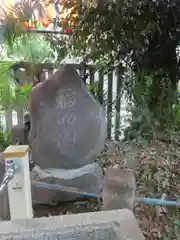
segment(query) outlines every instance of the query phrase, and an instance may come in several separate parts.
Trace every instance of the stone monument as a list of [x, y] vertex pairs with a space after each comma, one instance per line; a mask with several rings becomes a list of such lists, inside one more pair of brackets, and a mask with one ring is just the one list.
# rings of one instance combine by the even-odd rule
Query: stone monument
[[67, 169], [78, 168], [88, 164], [93, 163], [104, 147], [104, 142], [106, 138], [106, 132], [105, 111], [102, 106], [98, 103], [88, 91], [77, 72], [74, 68], [68, 65], [62, 66], [62, 67], [48, 79], [34, 87], [31, 93], [31, 102], [30, 106], [31, 120], [31, 127], [29, 139], [32, 150], [32, 155], [36, 164], [42, 168], [60, 168]]
[[[101, 105], [97, 102], [89, 92], [75, 69], [69, 66], [63, 66], [48, 79], [34, 87], [30, 96], [30, 122], [29, 115], [25, 115], [24, 120], [24, 124], [13, 127], [12, 134], [11, 144], [28, 144], [30, 142], [31, 151], [30, 152], [30, 157], [36, 166], [32, 168], [31, 174], [32, 188], [32, 199], [33, 203], [49, 204], [50, 205], [63, 201], [75, 200], [83, 196], [78, 193], [73, 193], [66, 190], [68, 188], [76, 188], [77, 190], [96, 194], [100, 196], [103, 183], [103, 173], [101, 168], [95, 161], [97, 157], [103, 149], [106, 138], [106, 130], [105, 111]], [[9, 216], [8, 197], [6, 189], [0, 199], [0, 220], [8, 220]], [[5, 173], [4, 161], [2, 157], [0, 157], [0, 181]], [[57, 186], [63, 186], [64, 189], [51, 188], [52, 185]], [[28, 141], [29, 127], [30, 129], [29, 142]], [[37, 186], [37, 182], [43, 184]]]
[[[32, 180], [62, 185], [66, 187], [74, 187], [82, 191], [93, 192], [97, 194], [101, 194], [102, 180], [103, 176], [101, 168], [94, 162], [103, 149], [106, 138], [106, 130], [105, 111], [103, 108], [88, 91], [77, 72], [74, 68], [68, 65], [64, 65], [52, 75], [48, 79], [34, 87], [30, 95], [30, 106], [31, 126], [29, 140], [32, 152], [32, 160], [38, 167], [34, 171]], [[43, 199], [52, 202], [60, 200], [72, 200], [79, 194], [71, 194], [65, 191], [59, 191], [41, 188], [33, 186], [32, 193], [33, 198], [38, 198], [37, 202]], [[43, 192], [46, 192], [46, 196], [43, 196]]]

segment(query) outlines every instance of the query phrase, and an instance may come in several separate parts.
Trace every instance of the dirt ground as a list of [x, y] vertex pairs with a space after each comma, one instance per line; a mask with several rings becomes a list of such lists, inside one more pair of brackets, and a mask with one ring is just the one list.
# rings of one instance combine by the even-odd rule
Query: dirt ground
[[[171, 139], [164, 137], [158, 137], [158, 138], [149, 143], [140, 140], [137, 142], [125, 144], [126, 143], [108, 141], [105, 149], [98, 160], [105, 172], [107, 167], [128, 168], [134, 169], [136, 174], [137, 188], [136, 196], [147, 196], [157, 198], [180, 199], [180, 163], [179, 165], [180, 157], [180, 145], [178, 137]], [[169, 208], [145, 205], [135, 203], [135, 207], [134, 211], [144, 235], [147, 240], [160, 240], [158, 239], [167, 240], [180, 240], [180, 210], [176, 208]], [[55, 215], [59, 215], [88, 212], [97, 211], [101, 210], [101, 203], [95, 199], [88, 199], [86, 200], [66, 203], [55, 206], [38, 205], [34, 206], [34, 213], [36, 217]]]

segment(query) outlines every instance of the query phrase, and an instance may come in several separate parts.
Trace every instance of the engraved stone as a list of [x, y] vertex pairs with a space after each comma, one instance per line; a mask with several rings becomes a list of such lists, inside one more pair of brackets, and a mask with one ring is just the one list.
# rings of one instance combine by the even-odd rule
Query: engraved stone
[[32, 89], [30, 106], [31, 118], [31, 129], [29, 137], [30, 144], [32, 148], [32, 158], [35, 163], [42, 168], [54, 168], [69, 169], [82, 167], [82, 166], [93, 163], [104, 147], [104, 143], [106, 138], [106, 130], [105, 111], [102, 106], [98, 103], [88, 91], [77, 72], [74, 68], [68, 65], [64, 65], [46, 80]]

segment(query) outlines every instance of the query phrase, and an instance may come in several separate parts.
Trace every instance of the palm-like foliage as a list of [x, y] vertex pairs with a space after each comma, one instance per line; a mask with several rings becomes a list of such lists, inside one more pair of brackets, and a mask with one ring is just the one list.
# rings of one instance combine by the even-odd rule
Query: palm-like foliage
[[12, 80], [12, 72], [10, 71], [9, 70], [14, 63], [13, 61], [9, 62], [2, 61], [4, 62], [0, 62], [0, 77], [1, 75], [0, 84], [0, 105], [6, 109], [11, 106], [13, 105], [16, 95], [15, 93], [16, 87], [15, 83]]
[[[35, 4], [34, 1], [24, 0], [14, 6], [1, 8], [0, 16], [3, 26], [0, 30], [4, 37], [3, 41], [1, 45], [0, 70], [0, 105], [7, 109], [7, 108], [12, 107], [18, 104], [26, 104], [27, 96], [27, 91], [22, 88], [22, 86], [18, 86], [13, 79], [13, 74], [10, 70], [13, 65], [18, 62], [22, 61], [31, 63], [32, 73], [34, 72], [34, 67], [37, 63], [41, 63], [47, 61], [52, 63], [55, 59], [54, 48], [53, 50], [49, 42], [44, 36], [26, 32], [26, 30], [24, 26], [24, 22], [34, 17], [34, 11], [36, 8], [39, 14], [38, 17], [42, 19], [46, 17], [45, 12], [44, 5], [40, 2]], [[23, 81], [26, 82], [26, 79]], [[33, 77], [29, 76], [33, 79]]]
[[[2, 48], [0, 60], [4, 60], [6, 61], [3, 65], [3, 62], [0, 63], [0, 76], [3, 76], [0, 80], [0, 89], [1, 93], [4, 92], [0, 97], [0, 105], [2, 105], [6, 108], [15, 104], [25, 102], [24, 90], [15, 84], [13, 80], [12, 72], [9, 70], [12, 65], [12, 63], [16, 62], [23, 61], [31, 63], [31, 73], [35, 73], [35, 65], [42, 62], [47, 61], [52, 63], [57, 60], [57, 56], [59, 61], [66, 56], [67, 50], [64, 42], [60, 39], [56, 39], [51, 36], [40, 36], [36, 34], [28, 32], [25, 26], [24, 27], [24, 22], [30, 20], [37, 20], [47, 19], [48, 15], [46, 9], [49, 4], [53, 4], [53, 0], [32, 1], [34, 0], [23, 0], [11, 6], [4, 6], [0, 10], [0, 20], [2, 24], [2, 27], [0, 27], [0, 40], [2, 43]], [[65, 6], [61, 10], [62, 12], [64, 8], [68, 9], [72, 9], [72, 7], [80, 3], [80, 0], [63, 0], [62, 4]], [[57, 44], [57, 47], [53, 46], [54, 47], [52, 50], [52, 45], [54, 45]], [[75, 17], [74, 9], [72, 16]], [[53, 51], [55, 47], [57, 51]], [[58, 52], [57, 55], [53, 53]], [[2, 40], [3, 35], [3, 42]]]
[[4, 34], [4, 39], [7, 43], [9, 47], [11, 47], [15, 38], [19, 36], [23, 36], [26, 30], [24, 26], [24, 22], [29, 20], [32, 19], [37, 20], [44, 19], [48, 18], [45, 9], [45, 3], [40, 1], [26, 0], [21, 0], [21, 1], [13, 5], [7, 6], [8, 5], [3, 5], [0, 9], [0, 20], [3, 25], [5, 29]]
[[31, 62], [35, 64], [36, 63], [41, 63], [48, 59], [48, 63], [49, 62], [53, 63], [55, 59], [56, 55], [56, 54], [50, 43], [51, 42], [48, 42], [44, 36], [35, 34], [33, 33], [27, 33], [19, 37], [16, 37], [10, 48], [7, 44], [2, 44], [2, 48], [3, 50], [1, 53], [1, 59], [4, 58], [12, 59], [18, 61]]
[[[14, 65], [18, 62], [22, 61], [23, 62], [27, 62], [31, 63], [31, 71], [27, 74], [25, 74], [25, 79], [21, 79], [24, 83], [24, 84], [28, 82], [28, 79], [33, 79], [33, 74], [36, 63], [41, 63], [47, 60], [52, 62], [55, 58], [53, 49], [49, 46], [51, 45], [43, 39], [43, 37], [34, 36], [30, 36], [25, 39], [21, 37], [15, 39], [16, 40], [11, 48], [4, 44], [3, 49], [0, 60], [0, 77], [1, 75], [0, 82], [0, 105], [5, 108], [12, 107], [18, 104], [25, 104], [27, 95], [24, 91], [22, 86], [17, 85], [17, 84], [14, 80], [14, 76], [11, 70]], [[30, 77], [29, 73], [32, 74]]]

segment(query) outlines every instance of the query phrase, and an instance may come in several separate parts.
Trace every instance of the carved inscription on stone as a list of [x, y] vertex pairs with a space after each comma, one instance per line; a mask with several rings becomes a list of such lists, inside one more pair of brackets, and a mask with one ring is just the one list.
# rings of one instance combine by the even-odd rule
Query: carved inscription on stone
[[61, 154], [67, 154], [68, 151], [71, 151], [76, 143], [77, 137], [76, 138], [76, 133], [74, 132], [67, 131], [65, 130], [59, 137], [59, 139], [57, 143], [57, 147], [59, 148]]
[[71, 107], [75, 106], [76, 102], [76, 96], [75, 92], [70, 89], [66, 89], [62, 91], [60, 90], [57, 99], [56, 97], [57, 108], [65, 109], [68, 108], [73, 108]]
[[70, 115], [66, 114], [68, 115], [64, 115], [57, 119], [56, 123], [59, 125], [68, 125], [72, 124], [76, 122], [76, 118], [78, 117], [74, 116], [73, 116], [69, 114]]
[[[56, 99], [56, 108], [63, 113], [61, 117], [60, 115], [56, 121], [57, 125], [64, 125], [65, 128], [64, 128], [63, 132], [60, 133], [57, 143], [57, 146], [62, 154], [67, 154], [68, 151], [71, 151], [75, 144], [77, 139], [75, 131], [71, 131], [69, 127], [71, 127], [68, 125], [76, 124], [77, 116], [73, 114], [73, 112], [67, 110], [76, 107], [76, 93], [70, 89], [64, 89], [58, 91], [58, 96]], [[63, 111], [64, 109], [64, 113]]]

